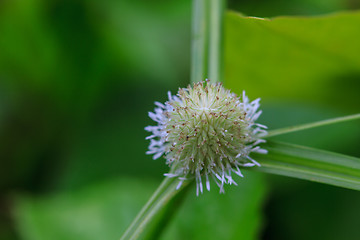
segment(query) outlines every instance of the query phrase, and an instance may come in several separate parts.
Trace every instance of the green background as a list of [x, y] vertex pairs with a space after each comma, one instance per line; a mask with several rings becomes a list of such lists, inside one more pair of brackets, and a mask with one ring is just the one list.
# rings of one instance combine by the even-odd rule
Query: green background
[[[14, 0], [0, 1], [0, 240], [118, 239], [138, 211], [158, 185], [167, 169], [162, 159], [155, 161], [145, 153], [148, 144], [144, 127], [153, 123], [146, 114], [154, 108], [154, 101], [166, 101], [167, 90], [174, 92], [189, 83], [191, 1], [83, 0]], [[262, 97], [263, 114], [259, 120], [271, 129], [359, 112], [360, 72], [360, 57], [359, 52], [360, 0], [343, 0], [259, 0], [255, 1], [228, 1], [230, 10], [257, 17], [272, 17], [281, 15], [302, 17], [280, 17], [270, 21], [242, 17], [238, 13], [230, 12], [225, 16], [225, 85], [239, 94], [244, 88], [251, 99]], [[190, 189], [183, 206], [177, 208], [173, 220], [164, 223], [163, 239], [359, 239], [360, 194], [355, 191], [325, 185], [249, 171], [244, 171], [245, 179], [237, 179], [238, 187], [228, 186], [225, 195], [219, 195], [213, 183], [211, 192], [195, 198], [194, 189]], [[358, 121], [345, 123], [278, 137], [279, 140], [320, 148], [360, 157], [360, 125]], [[350, 9], [352, 13], [332, 14]]]

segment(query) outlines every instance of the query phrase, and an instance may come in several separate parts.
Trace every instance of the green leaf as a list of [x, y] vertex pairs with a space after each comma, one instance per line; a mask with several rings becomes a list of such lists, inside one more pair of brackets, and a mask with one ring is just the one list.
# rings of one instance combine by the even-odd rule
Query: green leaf
[[195, 193], [195, 189], [189, 192], [183, 205], [164, 234], [160, 239], [164, 239], [181, 240], [185, 239], [200, 240], [216, 240], [220, 239], [235, 240], [239, 239], [246, 240], [258, 239], [259, 232], [262, 228], [262, 205], [266, 197], [266, 192], [267, 186], [263, 174], [250, 171], [244, 170], [244, 178], [234, 177], [239, 186], [225, 186], [225, 194], [219, 194], [219, 188], [212, 182], [210, 193], [205, 190], [204, 194], [197, 197]]
[[351, 189], [360, 190], [360, 159], [340, 154], [301, 146], [270, 141], [263, 146], [270, 152], [266, 155], [256, 154], [255, 158], [261, 165], [261, 167], [255, 169], [259, 171], [281, 175], [319, 182], [342, 187]]
[[329, 0], [325, 1], [321, 0], [272, 0], [270, 1], [263, 1], [259, 2], [249, 1], [231, 1], [230, 7], [239, 11], [245, 12], [248, 16], [256, 16], [267, 17], [285, 15], [317, 15], [347, 9], [356, 8], [356, 6], [347, 3], [342, 0]]
[[[17, 196], [14, 207], [15, 222], [22, 240], [72, 240], [119, 239], [156, 187], [157, 183], [150, 179], [122, 179], [99, 184], [75, 191], [65, 192], [42, 197]], [[158, 215], [145, 231], [141, 238], [149, 239], [149, 237], [159, 236], [159, 229], [150, 229], [156, 225], [164, 230], [166, 224], [171, 224], [165, 231], [162, 239], [203, 239], [202, 235], [208, 239], [218, 239], [222, 236], [226, 239], [238, 239], [239, 235], [243, 239], [255, 239], [261, 225], [261, 205], [265, 198], [266, 185], [262, 174], [254, 172], [244, 172], [244, 179], [237, 179], [239, 186], [226, 186], [226, 195], [219, 195], [217, 187], [213, 183], [211, 191], [197, 197], [193, 188], [192, 188], [181, 207], [176, 202], [171, 202], [165, 212], [160, 211]], [[168, 210], [179, 212], [172, 221], [167, 214]], [[159, 224], [159, 220], [165, 220]]]
[[357, 109], [358, 95], [360, 85], [358, 80], [360, 75], [360, 46], [356, 40], [360, 38], [360, 11], [354, 11], [314, 17], [279, 17], [271, 19], [263, 19], [251, 17], [246, 17], [234, 12], [228, 12], [226, 17], [225, 54], [225, 82], [227, 87], [240, 93], [244, 88], [251, 98], [258, 97], [265, 99], [283, 98], [311, 102], [312, 104], [321, 102], [330, 106], [351, 109]]
[[15, 223], [22, 240], [79, 240], [118, 239], [143, 205], [148, 199], [156, 188], [157, 182], [150, 179], [146, 179], [140, 180], [132, 178], [127, 178], [99, 184], [75, 191], [59, 193], [48, 196], [37, 197], [17, 196], [14, 207]]

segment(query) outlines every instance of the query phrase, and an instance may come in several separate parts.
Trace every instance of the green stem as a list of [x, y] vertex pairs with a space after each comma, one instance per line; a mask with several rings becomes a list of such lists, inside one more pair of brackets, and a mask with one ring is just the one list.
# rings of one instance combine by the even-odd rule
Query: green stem
[[183, 203], [184, 200], [186, 199], [187, 193], [192, 185], [193, 185], [195, 181], [192, 181], [184, 184], [188, 185], [186, 186], [182, 189], [180, 194], [176, 194], [170, 201], [161, 211], [160, 216], [161, 214], [160, 218], [153, 220], [155, 221], [154, 228], [153, 226], [149, 232], [148, 231], [147, 237], [146, 239], [150, 240], [159, 239], [162, 234], [166, 228], [170, 225], [172, 221], [171, 220], [173, 216], [177, 213]]
[[140, 222], [134, 232], [129, 239], [132, 240], [138, 239], [140, 235], [155, 216], [158, 212], [160, 212], [163, 207], [167, 205], [170, 201], [170, 200], [174, 198], [176, 194], [177, 194], [190, 183], [187, 181], [182, 184], [182, 185], [180, 189], [176, 190], [176, 188], [177, 182], [175, 182], [168, 187], [168, 188], [153, 206]]
[[207, 47], [208, 43], [207, 38], [208, 29], [207, 16], [207, 10], [208, 0], [193, 0], [192, 28], [191, 47], [191, 74], [190, 78], [192, 83], [198, 82], [205, 79], [207, 74]]
[[173, 178], [165, 177], [165, 178], [159, 186], [155, 191], [151, 197], [141, 210], [127, 229], [120, 239], [121, 240], [129, 239], [129, 237], [135, 226], [138, 226], [140, 221], [142, 220], [147, 213], [151, 207], [164, 192], [171, 184], [173, 181], [174, 183], [175, 178]]
[[269, 133], [265, 136], [266, 138], [275, 136], [289, 133], [303, 130], [332, 124], [346, 121], [360, 119], [360, 112], [359, 114], [349, 115], [350, 116], [341, 117], [315, 122], [288, 127], [274, 130], [267, 132]]
[[208, 74], [209, 81], [214, 83], [219, 82], [223, 80], [223, 36], [223, 19], [224, 15], [225, 3], [223, 0], [209, 0], [210, 4], [210, 17], [208, 22], [210, 23], [209, 30], [209, 45], [208, 52], [209, 50]]
[[194, 0], [193, 3], [192, 37], [191, 73], [191, 82], [195, 83], [203, 80], [207, 78], [213, 83], [222, 81], [223, 75], [223, 21], [225, 5], [225, 0]]

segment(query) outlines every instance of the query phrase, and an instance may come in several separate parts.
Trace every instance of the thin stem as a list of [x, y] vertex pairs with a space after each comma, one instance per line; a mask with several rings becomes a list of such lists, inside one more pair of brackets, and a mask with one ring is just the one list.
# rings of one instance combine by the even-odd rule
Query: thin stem
[[359, 114], [349, 115], [350, 116], [341, 117], [314, 122], [300, 125], [283, 128], [270, 131], [268, 133], [265, 137], [267, 137], [266, 138], [275, 136], [289, 133], [303, 130], [332, 124], [347, 121], [353, 120], [360, 119], [360, 112]]
[[209, 52], [208, 73], [208, 77], [211, 82], [218, 82], [222, 81], [223, 77], [223, 21], [223, 17], [225, 5], [224, 0], [210, 0], [210, 17], [208, 22], [210, 23], [209, 32], [209, 46], [208, 50]]
[[146, 214], [146, 213], [156, 201], [164, 192], [171, 184], [173, 181], [174, 183], [175, 178], [173, 178], [165, 177], [165, 178], [159, 186], [155, 191], [151, 197], [141, 210], [137, 215], [133, 221], [122, 236], [120, 240], [124, 240], [129, 238], [128, 237], [135, 226], [138, 225], [141, 220]]
[[191, 43], [192, 46], [191, 51], [191, 82], [193, 83], [198, 82], [206, 78], [207, 66], [207, 48], [208, 42], [207, 35], [208, 31], [207, 14], [208, 0], [193, 0], [192, 28], [192, 32]]
[[166, 206], [175, 195], [189, 184], [190, 181], [185, 181], [182, 185], [180, 189], [176, 190], [176, 187], [177, 183], [175, 182], [171, 185], [167, 189], [162, 196], [149, 211], [141, 221], [129, 239], [134, 240], [138, 238], [139, 236], [144, 230], [146, 226], [154, 217], [162, 208], [162, 207]]
[[225, 0], [194, 0], [193, 3], [192, 37], [191, 71], [191, 82], [198, 82], [207, 78], [212, 82], [217, 82], [222, 81], [223, 77], [223, 20], [225, 5]]
[[187, 180], [191, 182], [186, 183], [182, 189], [180, 194], [176, 194], [170, 201], [161, 211], [162, 213], [161, 218], [155, 219], [156, 223], [155, 225], [147, 235], [146, 239], [150, 240], [159, 239], [162, 234], [167, 227], [172, 222], [171, 220], [179, 210], [185, 199], [186, 199], [187, 193], [192, 185], [193, 185], [195, 181], [193, 180]]

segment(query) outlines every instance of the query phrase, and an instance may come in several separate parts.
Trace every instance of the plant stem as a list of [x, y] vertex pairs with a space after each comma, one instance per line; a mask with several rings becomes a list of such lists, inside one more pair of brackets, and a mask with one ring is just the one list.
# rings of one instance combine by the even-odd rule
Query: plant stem
[[341, 117], [330, 119], [304, 124], [274, 130], [267, 132], [269, 133], [265, 136], [266, 138], [275, 136], [289, 133], [303, 130], [332, 124], [346, 121], [360, 119], [360, 113], [358, 114], [357, 114]]
[[191, 74], [190, 79], [192, 83], [194, 83], [203, 80], [208, 76], [206, 76], [207, 68], [207, 47], [208, 43], [207, 38], [208, 27], [207, 18], [207, 14], [208, 0], [193, 0], [192, 26], [191, 47]]
[[210, 4], [210, 15], [208, 21], [210, 25], [209, 28], [209, 45], [208, 52], [209, 50], [208, 74], [209, 81], [214, 83], [219, 82], [223, 80], [223, 36], [223, 20], [224, 10], [225, 4], [223, 0], [209, 0]]
[[180, 194], [175, 194], [172, 198], [160, 212], [161, 215], [157, 220], [155, 216], [154, 222], [155, 221], [154, 227], [151, 227], [151, 230], [147, 232], [146, 236], [148, 240], [150, 240], [159, 239], [161, 235], [167, 227], [172, 221], [171, 222], [172, 217], [176, 214], [179, 209], [181, 209], [181, 205], [182, 205], [184, 200], [186, 199], [187, 193], [195, 181], [193, 181], [185, 183], [187, 186], [184, 185], [184, 189], [183, 187]]
[[225, 0], [193, 0], [192, 38], [191, 70], [191, 82], [195, 83], [203, 80], [207, 78], [213, 83], [222, 81], [223, 75], [223, 20], [225, 5]]
[[153, 206], [140, 222], [134, 232], [129, 239], [133, 240], [137, 239], [157, 213], [165, 206], [169, 203], [171, 199], [173, 199], [176, 194], [177, 194], [190, 183], [187, 181], [182, 184], [182, 185], [180, 189], [176, 190], [176, 187], [177, 183], [173, 182], [164, 192], [160, 198], [155, 202]]
[[130, 234], [135, 226], [139, 225], [139, 223], [144, 217], [151, 207], [164, 192], [171, 184], [176, 179], [172, 178], [166, 177], [165, 178], [159, 186], [155, 191], [151, 197], [138, 214], [122, 236], [120, 240], [124, 240], [129, 238]]

